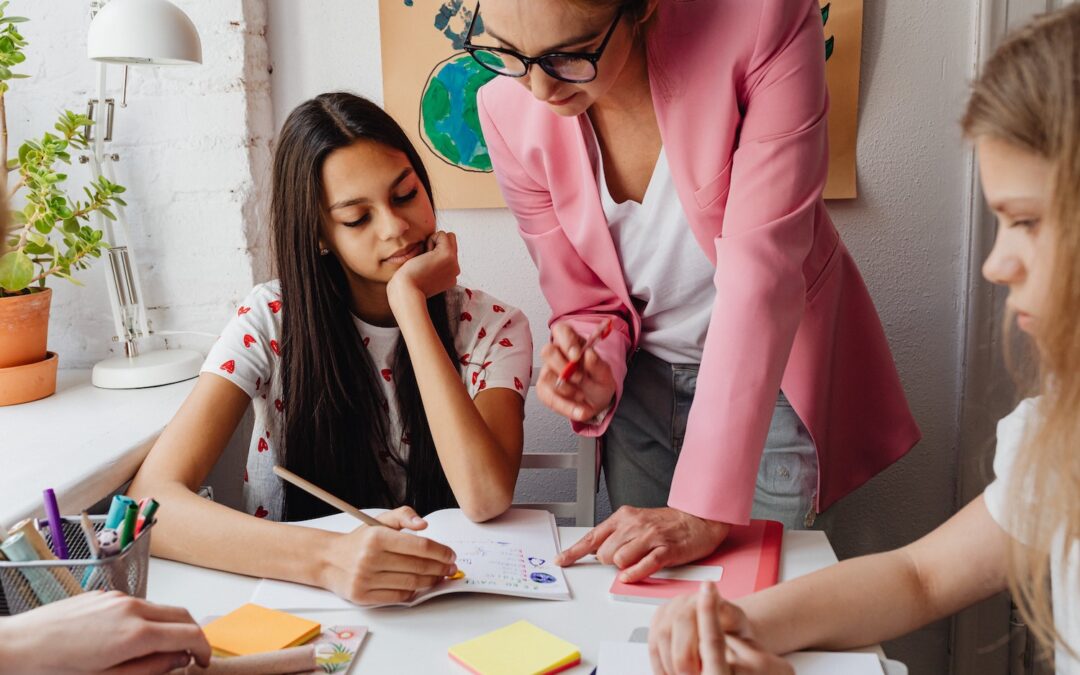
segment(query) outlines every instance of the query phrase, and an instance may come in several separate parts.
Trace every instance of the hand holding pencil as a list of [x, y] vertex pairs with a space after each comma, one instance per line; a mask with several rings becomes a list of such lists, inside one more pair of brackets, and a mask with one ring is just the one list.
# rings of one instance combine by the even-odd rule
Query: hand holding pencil
[[585, 422], [594, 418], [610, 406], [615, 394], [615, 383], [610, 367], [596, 352], [595, 346], [614, 331], [614, 320], [606, 316], [593, 329], [588, 337], [583, 337], [566, 323], [558, 323], [552, 327], [552, 341], [541, 350], [542, 366], [537, 383], [537, 392], [542, 402], [554, 411], [576, 422]]

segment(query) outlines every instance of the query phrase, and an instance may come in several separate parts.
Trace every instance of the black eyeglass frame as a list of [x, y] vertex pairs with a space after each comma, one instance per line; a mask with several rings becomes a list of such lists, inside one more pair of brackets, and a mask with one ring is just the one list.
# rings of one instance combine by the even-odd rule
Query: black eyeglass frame
[[[471, 41], [474, 26], [479, 15], [480, 3], [477, 2], [464, 42], [463, 47], [477, 63], [486, 69], [498, 75], [517, 78], [526, 76], [534, 63], [539, 65], [543, 71], [553, 78], [568, 83], [581, 84], [594, 81], [598, 74], [598, 62], [602, 56], [622, 17], [623, 7], [619, 8], [599, 47], [593, 52], [549, 52], [536, 57], [528, 57], [510, 49], [473, 45]], [[547, 60], [552, 58], [574, 58], [586, 60], [592, 65], [593, 75], [586, 79], [570, 79], [556, 73]], [[477, 57], [476, 51], [484, 51], [511, 56], [524, 63], [524, 71], [519, 76], [498, 71]]]

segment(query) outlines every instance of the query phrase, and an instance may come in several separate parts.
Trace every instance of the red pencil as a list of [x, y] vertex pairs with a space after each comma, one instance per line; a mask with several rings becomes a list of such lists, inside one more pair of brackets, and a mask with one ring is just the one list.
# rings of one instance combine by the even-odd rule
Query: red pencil
[[605, 321], [590, 335], [581, 349], [577, 358], [568, 362], [559, 376], [556, 381], [555, 387], [558, 388], [575, 373], [584, 357], [586, 351], [593, 347], [597, 342], [607, 337], [612, 332], [613, 322], [610, 318]]

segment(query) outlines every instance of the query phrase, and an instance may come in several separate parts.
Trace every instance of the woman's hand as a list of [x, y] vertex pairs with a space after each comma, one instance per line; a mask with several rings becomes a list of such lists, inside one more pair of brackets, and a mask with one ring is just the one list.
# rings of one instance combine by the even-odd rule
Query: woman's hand
[[12, 617], [0, 617], [0, 673], [47, 673], [51, 675], [94, 673], [110, 675], [161, 674], [188, 665], [193, 656], [199, 665], [209, 665], [211, 649], [201, 629], [185, 609], [158, 605], [114, 591], [108, 592], [92, 591], [55, 602]]
[[587, 350], [577, 372], [566, 381], [557, 383], [566, 365], [580, 354], [586, 339], [578, 334], [568, 324], [556, 324], [552, 329], [552, 341], [541, 349], [542, 366], [537, 385], [537, 392], [542, 402], [555, 412], [574, 421], [583, 422], [591, 419], [610, 406], [617, 390], [610, 366], [591, 348]]
[[425, 252], [405, 262], [392, 277], [387, 286], [387, 293], [392, 309], [399, 302], [410, 297], [429, 298], [452, 289], [456, 284], [460, 270], [458, 259], [456, 234], [442, 231], [437, 231], [427, 239]]
[[326, 570], [323, 575], [323, 586], [349, 601], [359, 604], [374, 604], [406, 602], [419, 590], [432, 587], [445, 577], [456, 573], [455, 554], [450, 548], [436, 542], [400, 531], [401, 529], [420, 530], [428, 525], [410, 507], [403, 507], [381, 515], [377, 519], [391, 527], [362, 526], [349, 533], [339, 535], [325, 553]]
[[678, 597], [660, 608], [654, 616], [649, 635], [649, 653], [654, 672], [666, 675], [700, 674], [707, 675], [795, 675], [792, 667], [783, 659], [760, 648], [753, 639], [749, 622], [744, 612], [736, 606], [721, 599], [713, 583], [702, 583], [700, 593]]

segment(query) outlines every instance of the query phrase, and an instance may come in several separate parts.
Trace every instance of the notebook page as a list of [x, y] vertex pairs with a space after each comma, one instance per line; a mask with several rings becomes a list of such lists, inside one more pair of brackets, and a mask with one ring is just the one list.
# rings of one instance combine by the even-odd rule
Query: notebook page
[[440, 542], [452, 548], [457, 555], [457, 567], [466, 574], [463, 579], [448, 580], [418, 595], [409, 605], [414, 605], [431, 597], [453, 592], [474, 591], [546, 599], [567, 599], [571, 597], [562, 569], [553, 563], [559, 549], [558, 531], [554, 516], [547, 511], [527, 509], [512, 509], [495, 519], [482, 523], [473, 523], [459, 509], [447, 509], [427, 515], [429, 527], [417, 534]]

